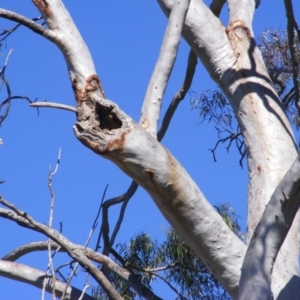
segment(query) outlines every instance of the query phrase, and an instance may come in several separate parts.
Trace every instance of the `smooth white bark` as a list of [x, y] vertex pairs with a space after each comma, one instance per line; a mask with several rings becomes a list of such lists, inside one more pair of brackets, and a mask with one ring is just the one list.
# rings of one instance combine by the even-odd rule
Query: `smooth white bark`
[[[95, 67], [90, 53], [87, 47], [64, 4], [59, 0], [34, 0], [33, 2], [39, 10], [47, 24], [49, 30], [55, 37], [54, 42], [60, 49], [65, 58], [67, 65], [71, 82], [75, 77], [80, 84], [84, 85], [86, 78], [92, 74], [96, 74]], [[81, 56], [80, 60], [76, 59]]]
[[255, 0], [228, 0], [229, 16], [229, 21], [230, 23], [238, 20], [243, 21], [245, 25], [251, 32], [252, 34], [252, 24], [253, 18], [256, 2]]
[[207, 201], [199, 189], [178, 161], [153, 137], [126, 115], [113, 103], [100, 97], [96, 98], [93, 94], [93, 100], [99, 110], [108, 111], [111, 116], [111, 120], [115, 119], [119, 120], [120, 127], [112, 129], [106, 128], [101, 131], [95, 131], [95, 126], [90, 122], [83, 121], [75, 123], [74, 130], [77, 137], [82, 143], [97, 153], [109, 159], [115, 163], [127, 174], [131, 177], [148, 192], [166, 218], [181, 238], [192, 248], [205, 264], [209, 266], [212, 272], [233, 296], [237, 297], [238, 289], [238, 282], [240, 275], [240, 268], [246, 248], [242, 243], [225, 224], [221, 217]]
[[[90, 54], [70, 16], [60, 1], [56, 0], [40, 1], [35, 0], [49, 27], [49, 31], [56, 37], [54, 41], [63, 53], [67, 63], [72, 84], [78, 104], [78, 121], [73, 129], [79, 140], [96, 153], [111, 160], [146, 190], [182, 239], [192, 248], [233, 297], [237, 297], [241, 266], [246, 247], [229, 229], [207, 201], [199, 189], [183, 168], [161, 144], [127, 116], [113, 103], [106, 100]], [[252, 37], [251, 28], [255, 2], [251, 0], [247, 1], [239, 1], [240, 7], [235, 0], [230, 1], [230, 25], [227, 29], [200, 0], [191, 0], [182, 34], [200, 59], [212, 77], [227, 96], [233, 108], [243, 134], [247, 152], [249, 175], [247, 236], [249, 241], [271, 196], [296, 157], [297, 153], [292, 131], [286, 115], [282, 109], [265, 67], [260, 53]], [[281, 249], [276, 262], [272, 280], [272, 289], [275, 296], [298, 275], [298, 223], [296, 219]], [[174, 0], [158, 0], [167, 15], [171, 12]], [[298, 296], [288, 293], [290, 299]]]
[[[267, 300], [272, 298], [271, 282], [274, 263], [284, 240], [292, 225], [295, 217], [300, 206], [300, 157], [297, 158], [274, 192], [253, 234], [246, 253], [243, 264], [239, 288], [239, 300], [248, 300], [250, 294], [253, 299]], [[288, 296], [289, 300], [293, 297]], [[294, 295], [295, 298], [300, 295]]]
[[[246, 26], [245, 22], [239, 20], [232, 22], [227, 29], [206, 9], [201, 1], [191, 1], [190, 8], [187, 14], [183, 35], [202, 61], [209, 73], [226, 95], [231, 103], [243, 134], [247, 152], [249, 174], [248, 207], [247, 241], [251, 236], [273, 192], [297, 156], [296, 147], [289, 122], [281, 106], [277, 95], [272, 85], [262, 59], [261, 55], [252, 38], [251, 29]], [[278, 256], [272, 283], [275, 297], [292, 277], [298, 275], [298, 221], [295, 221]], [[173, 1], [169, 0], [158, 0], [166, 15], [170, 11]], [[233, 15], [237, 17], [239, 8]], [[251, 21], [251, 14], [247, 19]], [[253, 10], [248, 11], [250, 15]], [[218, 59], [225, 57], [228, 59]]]
[[178, 48], [181, 37], [182, 29], [186, 15], [191, 0], [182, 0], [175, 3], [171, 12], [166, 30], [163, 40], [158, 59], [157, 61], [147, 89], [141, 112], [141, 124], [143, 128], [153, 136], [156, 136], [157, 132], [157, 124], [159, 119], [161, 107], [165, 90], [174, 65], [175, 60], [177, 56]]

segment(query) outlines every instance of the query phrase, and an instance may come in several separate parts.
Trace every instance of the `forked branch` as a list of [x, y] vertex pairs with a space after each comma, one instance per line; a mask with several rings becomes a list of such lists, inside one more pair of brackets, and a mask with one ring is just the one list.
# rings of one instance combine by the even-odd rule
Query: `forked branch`
[[[62, 236], [55, 230], [51, 229], [54, 234], [59, 235], [69, 243], [70, 243], [70, 248], [76, 249], [82, 252], [87, 257], [93, 261], [102, 265], [109, 269], [113, 272], [123, 280], [136, 291], [138, 295], [146, 299], [160, 300], [160, 298], [154, 294], [151, 290], [144, 285], [136, 276], [126, 269], [120, 266], [108, 257], [97, 252], [87, 247], [80, 245], [72, 243]], [[43, 241], [41, 242], [36, 242], [28, 244], [21, 246], [13, 251], [4, 256], [0, 261], [8, 261], [12, 262], [30, 253], [38, 251], [48, 251], [48, 241]], [[19, 218], [10, 211], [0, 208], [0, 216], [14, 221], [18, 223]], [[50, 244], [51, 249], [53, 250], [57, 249], [61, 244], [56, 242], [51, 241]], [[61, 245], [62, 247], [57, 251], [62, 252], [69, 252], [66, 248]], [[21, 226], [27, 227], [26, 222], [22, 222]]]

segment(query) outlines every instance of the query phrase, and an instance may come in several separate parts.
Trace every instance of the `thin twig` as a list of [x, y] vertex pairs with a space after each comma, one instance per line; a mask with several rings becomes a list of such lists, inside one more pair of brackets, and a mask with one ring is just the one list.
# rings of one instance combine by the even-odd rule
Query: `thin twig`
[[173, 99], [168, 108], [163, 119], [161, 127], [157, 134], [157, 138], [160, 142], [161, 141], [165, 134], [168, 128], [172, 118], [181, 100], [183, 100], [186, 94], [190, 88], [195, 72], [197, 63], [197, 57], [194, 51], [191, 49], [189, 53], [188, 62], [185, 77], [182, 85], [178, 91], [174, 96]]
[[227, 147], [226, 146], [227, 153], [229, 150], [233, 140], [235, 140], [240, 134], [241, 136], [241, 132], [235, 134], [234, 133], [230, 133], [227, 137], [219, 139], [215, 145], [214, 148], [210, 149], [208, 149], [212, 152], [213, 156], [214, 162], [218, 162], [217, 161], [216, 157], [215, 152], [218, 147], [220, 143], [226, 143], [224, 142], [229, 141], [229, 143]]
[[5, 70], [7, 66], [9, 58], [13, 51], [13, 49], [11, 49], [8, 54], [6, 58], [5, 63], [0, 73], [1, 76], [4, 76]]
[[61, 298], [64, 299], [64, 298], [66, 294], [68, 286], [69, 287], [72, 280], [76, 273], [77, 269], [79, 265], [78, 261], [77, 263], [76, 261], [74, 268], [73, 266], [72, 271], [67, 280], [64, 292], [63, 293]]
[[52, 180], [53, 178], [56, 174], [58, 170], [60, 162], [61, 156], [61, 148], [59, 148], [58, 156], [57, 161], [55, 168], [53, 172], [51, 172], [51, 166], [49, 166], [49, 168], [48, 185], [51, 197], [50, 215], [49, 218], [49, 227], [52, 227], [53, 219], [54, 208], [55, 198], [54, 190], [52, 184]]
[[[50, 172], [49, 171], [48, 181], [48, 185], [51, 197], [50, 211], [49, 220], [48, 226], [51, 228], [53, 223], [54, 207], [55, 201], [55, 195], [54, 190], [52, 184], [52, 180], [55, 175], [57, 172], [59, 167], [61, 156], [61, 148], [59, 148], [58, 156], [57, 161], [55, 168], [53, 172], [51, 172], [51, 166], [49, 166]], [[53, 263], [53, 256], [51, 252], [51, 242], [49, 238], [48, 240], [48, 265], [47, 269], [49, 270], [50, 268], [52, 279], [51, 283], [52, 289], [52, 299], [54, 300], [56, 299], [55, 290], [55, 280], [56, 280], [54, 268]], [[43, 290], [43, 297], [44, 295], [44, 288]], [[66, 286], [66, 290], [67, 288], [69, 286]], [[55, 253], [58, 251], [57, 249]]]
[[[104, 255], [108, 255], [121, 225], [127, 204], [128, 202], [134, 194], [138, 186], [134, 181], [132, 181], [130, 186], [126, 192], [118, 197], [112, 198], [104, 202], [102, 206], [102, 219], [101, 232], [103, 236], [103, 240], [104, 244], [103, 249], [103, 253]], [[124, 202], [123, 203], [117, 223], [114, 230], [113, 237], [113, 241], [111, 242], [109, 238], [109, 227], [108, 214], [108, 210], [110, 206], [115, 205], [122, 202]], [[99, 247], [99, 243], [98, 245], [99, 239], [97, 242], [97, 247]]]
[[179, 299], [186, 300], [188, 299], [182, 295], [169, 281], [159, 274], [153, 272], [145, 271], [146, 272], [152, 274], [157, 277], [164, 281], [170, 288], [171, 289], [181, 298]]
[[35, 103], [30, 103], [29, 107], [43, 107], [56, 108], [66, 110], [77, 113], [77, 108], [72, 106], [67, 105], [59, 103], [49, 102], [33, 102]]
[[91, 284], [86, 283], [84, 286], [83, 291], [82, 289], [82, 293], [79, 299], [77, 300], [82, 300], [86, 291], [91, 285]]
[[135, 193], [138, 187], [138, 184], [135, 182], [133, 180], [124, 198], [120, 212], [119, 217], [116, 223], [113, 233], [112, 233], [109, 245], [110, 249], [112, 247], [116, 238], [118, 232], [119, 232], [124, 216], [127, 205], [129, 201]]
[[[0, 33], [0, 36], [4, 36], [0, 39], [0, 43], [4, 41], [7, 38], [23, 24], [20, 23], [16, 25], [13, 28], [9, 29], [4, 29], [2, 33]], [[39, 17], [38, 17], [31, 19], [33, 21], [37, 21], [42, 19], [42, 16], [41, 16]]]
[[[106, 186], [103, 193], [100, 205], [96, 216], [93, 224], [92, 228], [96, 228], [97, 222], [100, 215], [103, 203], [105, 198], [106, 192], [108, 188], [108, 185], [106, 185]], [[100, 229], [97, 240], [95, 248], [95, 251], [98, 251], [100, 247], [101, 234], [102, 232], [101, 227]]]

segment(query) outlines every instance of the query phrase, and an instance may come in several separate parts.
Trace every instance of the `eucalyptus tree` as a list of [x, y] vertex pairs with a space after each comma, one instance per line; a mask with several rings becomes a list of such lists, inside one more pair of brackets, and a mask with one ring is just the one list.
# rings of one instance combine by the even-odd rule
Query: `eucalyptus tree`
[[[134, 181], [122, 200], [127, 201], [138, 185], [145, 189], [178, 235], [196, 254], [231, 296], [236, 299], [299, 299], [299, 279], [298, 259], [299, 255], [299, 221], [297, 215], [300, 200], [299, 193], [299, 160], [292, 128], [254, 38], [252, 27], [254, 13], [260, 2], [256, 0], [228, 0], [229, 14], [229, 23], [227, 27], [222, 24], [218, 16], [226, 0], [213, 0], [210, 7], [197, 0], [158, 0], [159, 5], [169, 20], [159, 57], [148, 86], [141, 110], [141, 118], [139, 124], [118, 107], [117, 99], [107, 100], [101, 82], [101, 71], [97, 74], [91, 54], [72, 18], [61, 0], [32, 0], [44, 19], [42, 24], [10, 11], [0, 8], [0, 17], [19, 23], [56, 45], [63, 55], [67, 66], [70, 82], [77, 104], [76, 108], [50, 103], [31, 103], [35, 107], [47, 106], [68, 109], [76, 112], [77, 119], [73, 129], [78, 140], [96, 154], [114, 163]], [[176, 98], [166, 115], [161, 131], [157, 129], [164, 92], [174, 64], [181, 34], [191, 48], [191, 62], [196, 55], [229, 101], [239, 126], [245, 147], [249, 178], [248, 193], [248, 211], [246, 244], [231, 230], [205, 197], [198, 186], [174, 156], [160, 143], [180, 98]], [[110, 251], [110, 240], [107, 244], [102, 255], [86, 247], [75, 245], [49, 226], [37, 222], [29, 215], [1, 198], [1, 203], [8, 208], [0, 208], [0, 216], [16, 222], [21, 225], [45, 234], [54, 242], [47, 243], [50, 249], [56, 243], [93, 276], [111, 299], [121, 299], [121, 296], [106, 276], [108, 268], [128, 282], [140, 296], [150, 299], [159, 299], [156, 295], [125, 269], [117, 265], [107, 257]], [[295, 35], [300, 35], [293, 13], [291, 1], [285, 0], [288, 25], [288, 45], [291, 53], [294, 90], [293, 102], [299, 111], [298, 60]], [[13, 272], [7, 258], [1, 261], [1, 275], [29, 282], [21, 268]], [[48, 290], [72, 297], [72, 290], [63, 291], [54, 277]], [[90, 260], [102, 263], [104, 267], [101, 272]], [[190, 85], [184, 84], [183, 91]]]

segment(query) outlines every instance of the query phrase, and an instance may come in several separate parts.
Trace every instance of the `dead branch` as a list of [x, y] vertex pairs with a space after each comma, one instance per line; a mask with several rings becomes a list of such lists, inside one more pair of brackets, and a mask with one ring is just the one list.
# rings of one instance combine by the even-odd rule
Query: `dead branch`
[[213, 156], [214, 162], [217, 162], [216, 155], [216, 151], [220, 143], [222, 143], [222, 144], [228, 141], [228, 144], [226, 148], [227, 152], [229, 152], [231, 146], [233, 141], [235, 141], [236, 145], [237, 148], [241, 156], [240, 160], [239, 161], [240, 166], [243, 167], [243, 163], [242, 162], [246, 154], [245, 149], [244, 143], [242, 139], [239, 137], [242, 137], [242, 133], [238, 131], [235, 133], [232, 132], [228, 130], [224, 130], [230, 134], [224, 138], [220, 138], [212, 149], [208, 149], [212, 152]]
[[[51, 170], [51, 166], [49, 166], [48, 185], [51, 197], [50, 211], [49, 220], [48, 226], [51, 228], [52, 227], [54, 211], [55, 196], [54, 191], [52, 184], [52, 180], [53, 178], [56, 174], [57, 173], [60, 162], [61, 156], [61, 148], [59, 148], [58, 156], [57, 161], [55, 168], [53, 172]], [[51, 272], [52, 278], [52, 288], [53, 288], [52, 292], [52, 296], [53, 300], [55, 300], [56, 296], [55, 295], [55, 279], [56, 281], [55, 273], [53, 265], [53, 257], [51, 251], [50, 238], [48, 241], [48, 268]], [[68, 286], [68, 283], [64, 292], [62, 296], [63, 300]], [[60, 247], [61, 246], [57, 247], [60, 248]], [[57, 248], [56, 251], [58, 250]]]
[[121, 300], [122, 298], [112, 285], [98, 268], [91, 263], [82, 250], [77, 247], [67, 239], [55, 230], [43, 224], [37, 222], [29, 215], [25, 212], [20, 210], [12, 204], [4, 200], [0, 195], [0, 203], [12, 210], [5, 213], [7, 214], [0, 213], [1, 217], [7, 218], [18, 223], [20, 225], [31, 229], [41, 233], [45, 235], [49, 238], [56, 242], [67, 251], [68, 254], [80, 264], [83, 268], [87, 270], [96, 281], [100, 284], [103, 289], [111, 299]]
[[[50, 293], [52, 292], [51, 282], [51, 278], [44, 272], [34, 268], [21, 264], [9, 261], [0, 260], [0, 276], [8, 278], [29, 284], [38, 288], [42, 289], [45, 281], [46, 285], [45, 290]], [[77, 300], [82, 295], [82, 291], [74, 287], [69, 286], [66, 295], [65, 300]], [[54, 286], [55, 286], [55, 291], [57, 296], [60, 297], [62, 293], [65, 288], [65, 283], [61, 282], [60, 280], [56, 279]], [[84, 294], [82, 300], [95, 300], [94, 298], [87, 294]], [[47, 250], [47, 242], [45, 242], [45, 250]]]
[[43, 107], [56, 108], [66, 110], [77, 113], [77, 108], [75, 107], [59, 103], [49, 102], [44, 101], [46, 102], [31, 102], [29, 106], [32, 107]]
[[[71, 247], [76, 248], [83, 253], [90, 259], [105, 266], [117, 275], [122, 279], [130, 286], [142, 297], [146, 299], [151, 299], [156, 300], [161, 299], [157, 296], [142, 283], [136, 276], [126, 269], [123, 268], [116, 263], [108, 257], [97, 252], [89, 248], [77, 244], [73, 244], [68, 241], [71, 245]], [[1, 260], [10, 261], [15, 261], [25, 255], [38, 251], [48, 251], [48, 241], [43, 241], [41, 242], [36, 242], [24, 245], [16, 249], [4, 256]], [[17, 215], [13, 216], [9, 210], [3, 209], [0, 208], [0, 216], [12, 220], [16, 222], [19, 219]], [[59, 248], [59, 243], [51, 241], [50, 244], [52, 250]], [[68, 252], [63, 246], [57, 251], [62, 252]], [[56, 230], [51, 229], [56, 234], [60, 235]]]
[[[114, 241], [122, 223], [126, 207], [129, 201], [134, 194], [137, 189], [138, 185], [138, 184], [133, 181], [132, 182], [126, 193], [114, 198], [112, 198], [104, 202], [102, 206], [103, 211], [102, 216], [102, 222], [101, 231], [103, 235], [104, 246], [103, 247], [103, 253], [104, 255], [108, 255], [112, 246], [113, 246]], [[108, 210], [110, 206], [115, 205], [122, 202], [123, 202], [120, 212], [119, 217], [117, 222], [111, 239], [109, 239], [109, 229], [108, 214]]]

